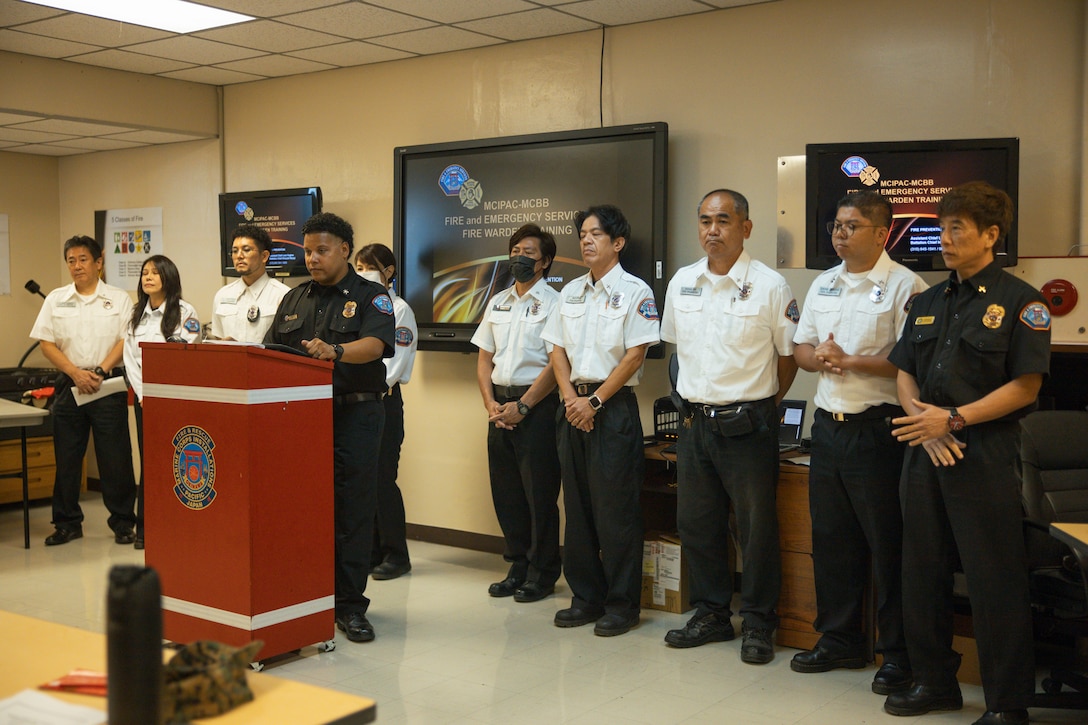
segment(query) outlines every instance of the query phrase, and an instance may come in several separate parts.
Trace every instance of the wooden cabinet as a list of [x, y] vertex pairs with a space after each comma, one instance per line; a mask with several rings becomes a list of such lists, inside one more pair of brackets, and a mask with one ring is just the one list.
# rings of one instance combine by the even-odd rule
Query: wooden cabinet
[[[55, 461], [52, 437], [35, 437], [27, 439], [28, 487], [30, 500], [51, 498], [55, 475]], [[21, 459], [20, 440], [16, 438], [0, 441], [0, 473], [13, 476], [0, 478], [0, 503], [22, 502]]]
[[819, 637], [813, 626], [816, 610], [812, 550], [811, 524], [808, 491], [808, 468], [783, 461], [781, 465], [777, 495], [780, 546], [782, 565], [782, 586], [778, 609], [780, 620], [777, 636], [777, 644], [800, 649], [812, 649]]

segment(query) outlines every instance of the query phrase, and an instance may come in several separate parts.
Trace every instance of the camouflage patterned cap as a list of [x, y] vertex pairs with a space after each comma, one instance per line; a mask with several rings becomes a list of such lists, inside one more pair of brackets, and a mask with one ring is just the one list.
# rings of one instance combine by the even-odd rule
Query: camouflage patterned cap
[[254, 641], [239, 649], [218, 642], [201, 640], [189, 644], [178, 651], [165, 666], [164, 712], [167, 723], [184, 723], [196, 718], [214, 717], [253, 699], [253, 694], [246, 682], [246, 669], [263, 646], [263, 641]]

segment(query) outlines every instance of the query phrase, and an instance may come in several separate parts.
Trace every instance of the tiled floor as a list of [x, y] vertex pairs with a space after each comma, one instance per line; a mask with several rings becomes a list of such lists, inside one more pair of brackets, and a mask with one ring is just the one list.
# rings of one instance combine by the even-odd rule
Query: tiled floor
[[[567, 605], [569, 593], [562, 585], [557, 596], [531, 605], [487, 597], [487, 584], [503, 577], [506, 567], [499, 556], [423, 543], [412, 542], [413, 572], [399, 580], [370, 582], [371, 618], [379, 637], [371, 644], [352, 644], [338, 634], [336, 650], [325, 654], [306, 647], [301, 655], [265, 669], [270, 674], [373, 697], [377, 702], [379, 723], [573, 723], [618, 725], [624, 723], [710, 723], [830, 725], [919, 722], [882, 713], [883, 698], [869, 692], [873, 668], [808, 675], [793, 674], [788, 665], [794, 650], [782, 649], [768, 666], [750, 666], [739, 662], [739, 640], [686, 650], [669, 649], [661, 640], [668, 629], [681, 626], [687, 617], [645, 610], [641, 626], [626, 635], [612, 638], [594, 637], [591, 627], [560, 630], [551, 624], [555, 610]], [[48, 505], [32, 509], [32, 549], [23, 550], [21, 511], [8, 505], [0, 509], [0, 608], [96, 631], [103, 631], [105, 582], [111, 564], [143, 562], [141, 553], [113, 543], [98, 496], [86, 495], [84, 538], [63, 546], [46, 549], [41, 542], [51, 531]], [[984, 711], [981, 688], [964, 685], [964, 710], [923, 716], [923, 723], [971, 723]], [[1032, 710], [1033, 722], [1085, 722], [1084, 713], [1053, 710]]]

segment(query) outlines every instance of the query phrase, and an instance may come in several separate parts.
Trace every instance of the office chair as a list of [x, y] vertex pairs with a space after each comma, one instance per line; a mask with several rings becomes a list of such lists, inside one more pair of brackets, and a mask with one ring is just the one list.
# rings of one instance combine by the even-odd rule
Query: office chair
[[1074, 652], [1068, 654], [1073, 666], [1056, 665], [1042, 684], [1043, 692], [1035, 695], [1033, 706], [1078, 709], [1088, 709], [1088, 674], [1075, 668], [1083, 667], [1088, 639], [1088, 556], [1067, 547], [1049, 535], [1049, 525], [1056, 522], [1088, 523], [1088, 411], [1037, 411], [1021, 420], [1022, 499], [1025, 511], [1025, 533], [1030, 569], [1030, 587], [1037, 642], [1051, 639], [1074, 644]]

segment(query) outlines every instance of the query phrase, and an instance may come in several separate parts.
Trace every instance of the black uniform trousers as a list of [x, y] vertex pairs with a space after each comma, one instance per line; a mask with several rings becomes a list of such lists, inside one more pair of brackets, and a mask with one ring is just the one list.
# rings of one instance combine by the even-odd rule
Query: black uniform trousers
[[398, 565], [405, 565], [410, 563], [406, 534], [406, 516], [402, 493], [397, 484], [397, 479], [401, 449], [404, 438], [404, 407], [400, 383], [392, 387], [390, 391], [383, 399], [385, 418], [378, 458], [377, 477], [377, 509], [374, 548], [371, 557], [371, 564], [376, 565], [386, 561]]
[[343, 404], [334, 404], [333, 419], [335, 568], [335, 611], [337, 616], [350, 616], [353, 612], [365, 613], [370, 602], [365, 596], [374, 531], [377, 496], [377, 463], [384, 420], [383, 402], [375, 400]]
[[733, 572], [729, 565], [730, 505], [735, 513], [743, 565], [740, 613], [748, 627], [774, 629], [778, 621], [776, 610], [781, 588], [781, 568], [776, 501], [779, 463], [777, 410], [772, 398], [750, 403], [759, 423], [750, 433], [734, 437], [721, 436], [714, 428], [713, 420], [695, 411], [690, 428], [680, 426], [677, 448], [678, 483], [677, 500], [677, 519], [680, 536], [689, 565], [691, 603], [699, 614], [714, 613], [727, 620], [732, 614], [730, 604], [734, 591]]
[[952, 578], [958, 554], [967, 581], [987, 710], [999, 711], [1028, 708], [1034, 687], [1033, 645], [1019, 480], [1015, 463], [1019, 447], [1019, 427], [1016, 421], [985, 423], [969, 427], [957, 435], [967, 444], [963, 458], [950, 467], [934, 466], [921, 446], [907, 449], [902, 484], [904, 527], [903, 575], [905, 632], [916, 684], [938, 686], [953, 685], [961, 657], [951, 649], [953, 635]]
[[500, 429], [489, 423], [487, 442], [491, 491], [496, 515], [505, 540], [504, 559], [512, 564], [511, 575], [547, 586], [553, 585], [561, 574], [558, 498], [561, 481], [560, 465], [556, 445], [556, 411], [560, 400], [553, 393], [540, 400], [513, 430]]
[[103, 501], [109, 513], [108, 524], [114, 530], [133, 527], [136, 521], [134, 511], [136, 488], [132, 462], [126, 393], [116, 393], [77, 407], [71, 390], [72, 382], [65, 376], [59, 376], [57, 383], [57, 392], [52, 411], [54, 422], [53, 439], [56, 463], [56, 475], [52, 500], [52, 523], [58, 527], [76, 528], [82, 523], [84, 516], [79, 504], [82, 466], [90, 435], [93, 433]]
[[562, 473], [566, 522], [564, 541], [563, 572], [572, 592], [572, 607], [584, 609], [604, 609], [606, 613], [628, 616], [640, 610], [643, 532], [640, 496], [644, 475], [643, 435], [636, 397], [630, 387], [624, 386], [595, 415], [593, 431], [579, 431], [566, 420], [564, 406], [559, 406], [556, 416], [556, 435]]
[[863, 628], [863, 604], [869, 580], [870, 559], [876, 591], [875, 607], [879, 636], [876, 648], [886, 661], [910, 669], [903, 629], [902, 579], [902, 517], [899, 491], [904, 445], [894, 439], [888, 419], [903, 415], [901, 408], [889, 405], [870, 409], [874, 418], [836, 422], [828, 412], [817, 409], [812, 429], [812, 448], [809, 488], [817, 614], [814, 627], [821, 633], [819, 645], [838, 655], [849, 657], [865, 655], [866, 643]]

